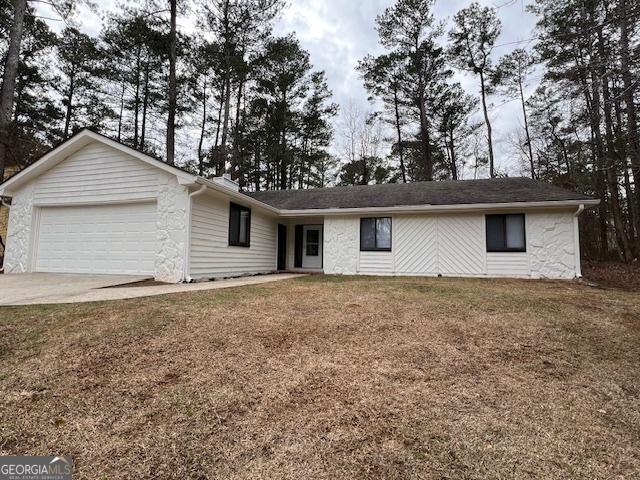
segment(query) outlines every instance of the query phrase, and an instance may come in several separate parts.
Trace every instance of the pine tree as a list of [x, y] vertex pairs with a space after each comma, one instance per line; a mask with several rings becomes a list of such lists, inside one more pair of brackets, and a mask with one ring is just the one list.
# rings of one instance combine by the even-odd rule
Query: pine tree
[[475, 1], [468, 7], [461, 10], [454, 15], [454, 27], [449, 31], [450, 49], [450, 54], [454, 63], [458, 68], [472, 72], [480, 77], [480, 89], [483, 111], [487, 132], [490, 177], [495, 177], [495, 169], [493, 147], [492, 128], [487, 109], [488, 77], [491, 66], [491, 50], [501, 32], [501, 23], [497, 16], [495, 9], [490, 7], [482, 7]]

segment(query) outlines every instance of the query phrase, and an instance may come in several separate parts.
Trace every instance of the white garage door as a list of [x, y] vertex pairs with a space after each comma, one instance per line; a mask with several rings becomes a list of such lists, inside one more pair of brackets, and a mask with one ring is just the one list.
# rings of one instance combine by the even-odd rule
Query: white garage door
[[155, 203], [61, 207], [47, 207], [41, 209], [36, 250], [35, 270], [39, 272], [116, 274], [153, 275], [157, 240], [156, 228], [157, 209]]

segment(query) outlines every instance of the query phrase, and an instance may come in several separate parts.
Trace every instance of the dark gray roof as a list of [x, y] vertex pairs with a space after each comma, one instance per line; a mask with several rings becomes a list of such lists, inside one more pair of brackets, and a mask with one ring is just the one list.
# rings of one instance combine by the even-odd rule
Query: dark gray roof
[[419, 182], [403, 184], [388, 184], [336, 187], [330, 188], [248, 192], [247, 195], [276, 208], [290, 210], [313, 209], [382, 207], [418, 205], [455, 205], [466, 204], [584, 200], [593, 199], [588, 196], [561, 188], [547, 183], [526, 178], [500, 178], [494, 179], [451, 181]]

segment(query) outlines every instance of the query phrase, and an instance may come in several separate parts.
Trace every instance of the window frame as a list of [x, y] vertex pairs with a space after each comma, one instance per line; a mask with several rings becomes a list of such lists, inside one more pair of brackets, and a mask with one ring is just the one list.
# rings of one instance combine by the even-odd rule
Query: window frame
[[[487, 253], [526, 253], [527, 249], [526, 222], [526, 217], [524, 213], [509, 213], [505, 214], [485, 214], [485, 247]], [[507, 216], [516, 216], [522, 218], [523, 238], [523, 248], [511, 248], [507, 247]], [[491, 217], [502, 217], [502, 231], [504, 247], [494, 249], [489, 247], [489, 238], [488, 219]]]
[[[228, 244], [227, 245], [247, 248], [250, 247], [251, 215], [251, 208], [231, 202], [230, 201], [229, 210]], [[248, 212], [246, 234], [246, 242], [240, 242], [240, 224], [242, 217], [242, 212]], [[237, 233], [235, 236], [232, 227], [233, 215], [237, 215], [237, 222], [238, 228]]]
[[[393, 244], [392, 236], [393, 226], [393, 221], [392, 217], [388, 216], [389, 217], [360, 217], [360, 252], [391, 252]], [[378, 234], [378, 229], [377, 224], [380, 219], [389, 219], [389, 247], [377, 247], [378, 243], [377, 232]], [[363, 247], [363, 224], [365, 220], [374, 220], [374, 247], [368, 248]]]

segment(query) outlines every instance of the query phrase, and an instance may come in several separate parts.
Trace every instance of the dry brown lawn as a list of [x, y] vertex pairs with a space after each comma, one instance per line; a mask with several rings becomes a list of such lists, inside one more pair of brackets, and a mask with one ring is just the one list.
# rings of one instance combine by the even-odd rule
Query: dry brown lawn
[[105, 303], [0, 309], [0, 454], [69, 454], [76, 460], [76, 479], [289, 478], [433, 478], [462, 479], [507, 478], [637, 478], [640, 474], [640, 294], [615, 290], [600, 290], [570, 283], [506, 280], [333, 277], [316, 276], [264, 285]]

